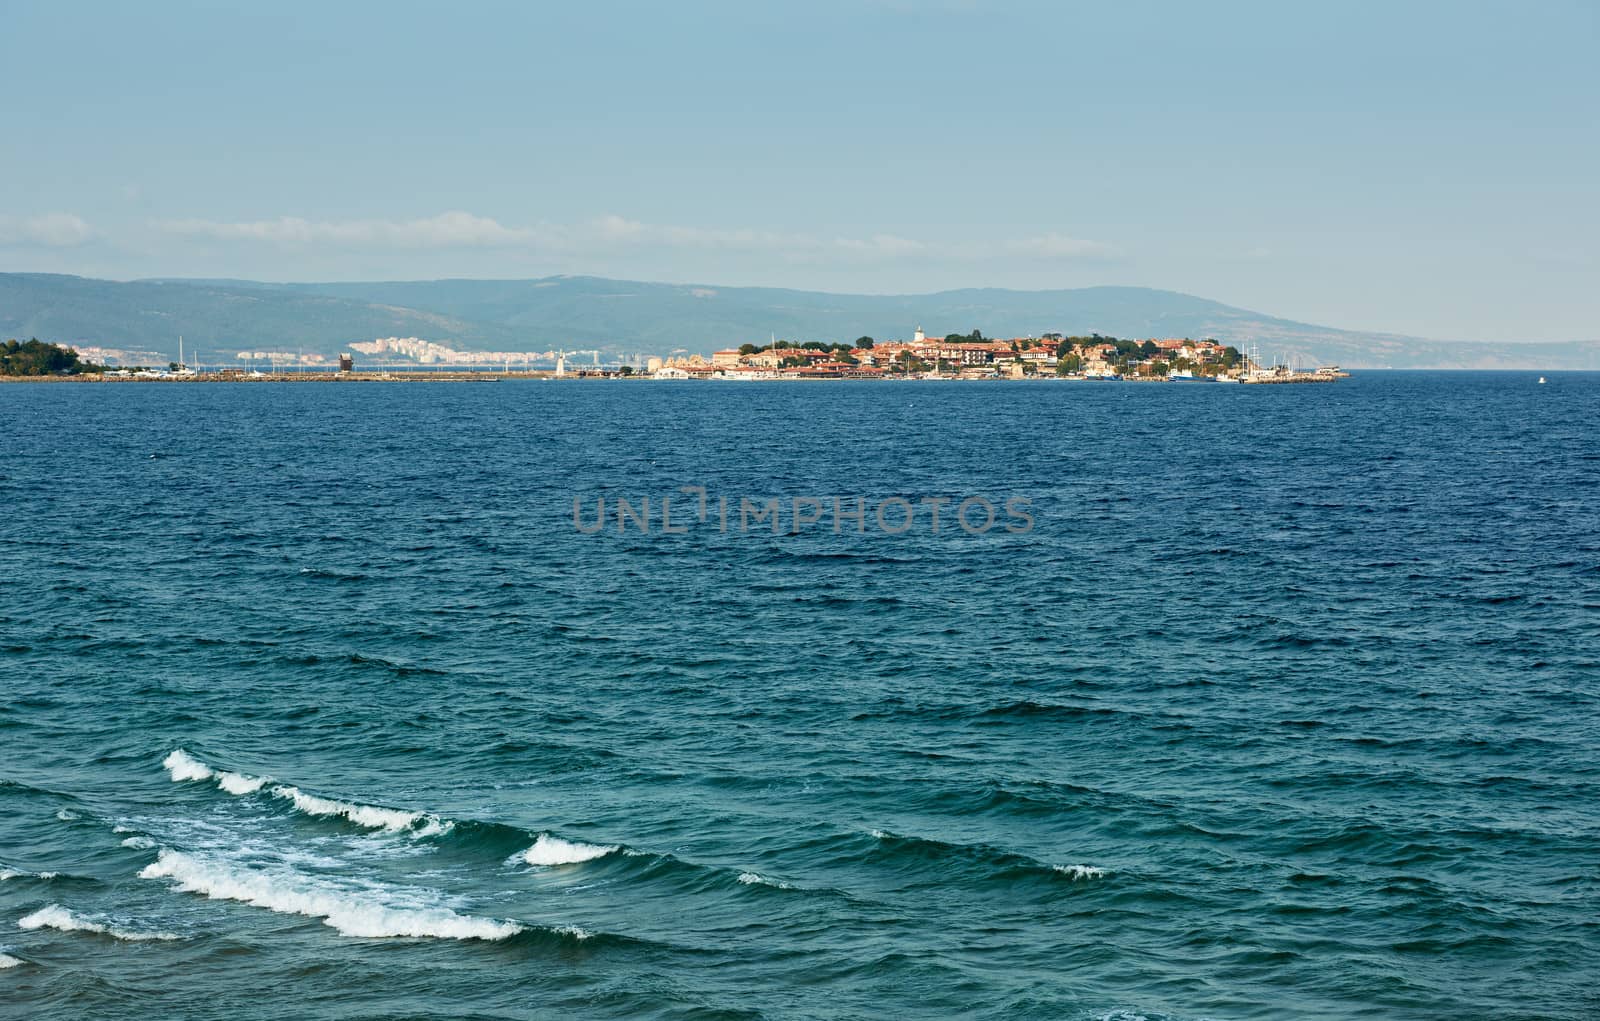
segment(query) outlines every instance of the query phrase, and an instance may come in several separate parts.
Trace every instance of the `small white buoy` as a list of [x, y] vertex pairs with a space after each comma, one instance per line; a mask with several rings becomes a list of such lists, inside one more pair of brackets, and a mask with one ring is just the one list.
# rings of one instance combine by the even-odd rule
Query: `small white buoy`
[[1541, 376], [1538, 381], [1539, 384], [1545, 384], [1546, 382], [1545, 377]]

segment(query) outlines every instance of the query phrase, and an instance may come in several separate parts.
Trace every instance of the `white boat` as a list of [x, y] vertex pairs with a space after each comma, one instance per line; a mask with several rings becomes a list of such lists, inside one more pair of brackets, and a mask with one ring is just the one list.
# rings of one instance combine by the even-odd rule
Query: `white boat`
[[1546, 384], [1546, 377], [1541, 376], [1538, 381], [1539, 384]]

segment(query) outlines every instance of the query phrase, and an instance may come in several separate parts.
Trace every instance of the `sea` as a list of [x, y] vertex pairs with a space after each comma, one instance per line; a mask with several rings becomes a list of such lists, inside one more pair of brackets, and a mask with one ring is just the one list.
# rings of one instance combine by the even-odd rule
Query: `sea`
[[67, 1019], [591, 1019], [1582, 1019], [1600, 1010], [1600, 374], [1361, 372], [1334, 384], [1274, 386], [1054, 382], [748, 383], [609, 381], [0, 385], [0, 1017]]

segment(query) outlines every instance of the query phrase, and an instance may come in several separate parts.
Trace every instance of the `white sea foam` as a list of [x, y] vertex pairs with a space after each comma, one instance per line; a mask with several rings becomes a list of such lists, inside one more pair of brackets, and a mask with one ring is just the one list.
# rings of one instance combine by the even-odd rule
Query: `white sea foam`
[[35, 872], [13, 868], [8, 866], [0, 866], [0, 882], [12, 879], [25, 877], [46, 880], [57, 879], [58, 873], [54, 871]]
[[514, 923], [462, 915], [443, 907], [424, 905], [416, 902], [402, 903], [404, 892], [368, 884], [358, 888], [286, 869], [254, 869], [162, 848], [156, 861], [138, 873], [142, 879], [171, 878], [178, 890], [199, 893], [213, 899], [234, 900], [280, 913], [319, 918], [344, 935], [365, 938], [396, 937], [501, 940], [524, 930]]
[[224, 771], [216, 771], [218, 786], [230, 794], [243, 795], [256, 792], [267, 782], [266, 778], [249, 776], [244, 774]]
[[1059, 865], [1053, 866], [1054, 871], [1065, 875], [1074, 880], [1100, 878], [1105, 875], [1104, 869], [1092, 866], [1080, 864], [1076, 865]]
[[439, 835], [452, 829], [454, 824], [426, 812], [401, 810], [341, 801], [310, 794], [290, 785], [275, 785], [268, 793], [292, 802], [298, 810], [308, 815], [328, 817], [342, 817], [362, 827], [392, 831], [412, 830], [417, 837]]
[[122, 846], [132, 849], [141, 850], [145, 850], [154, 849], [157, 845], [153, 839], [147, 836], [141, 835], [135, 835], [126, 838], [121, 842]]
[[752, 872], [742, 872], [737, 879], [740, 883], [748, 885], [762, 885], [774, 887], [780, 889], [794, 889], [791, 884]]
[[173, 782], [208, 780], [214, 776], [214, 772], [210, 767], [189, 755], [184, 749], [180, 748], [175, 750], [164, 759], [162, 765], [170, 772]]
[[63, 808], [58, 810], [56, 814], [57, 819], [64, 822], [76, 820], [80, 818], [79, 814], [71, 810]]
[[598, 845], [566, 840], [547, 834], [541, 834], [531, 846], [522, 855], [523, 860], [529, 864], [539, 866], [574, 864], [599, 858], [618, 850], [620, 845]]
[[[314, 795], [288, 784], [274, 784], [267, 790], [270, 795], [292, 802], [297, 810], [312, 816], [344, 818], [357, 825], [394, 832], [411, 831], [412, 836], [435, 836], [449, 831], [455, 824], [426, 812], [401, 810], [341, 801]], [[241, 796], [255, 793], [271, 782], [270, 778], [214, 769], [178, 748], [163, 761], [174, 781], [215, 779], [219, 787], [228, 793]]]
[[229, 771], [215, 769], [180, 748], [174, 751], [163, 761], [163, 765], [170, 773], [174, 782], [215, 779], [221, 788], [231, 794], [240, 795], [254, 793], [266, 783], [268, 779]]
[[3, 970], [19, 966], [24, 961], [0, 951], [0, 970]]
[[134, 941], [153, 940], [175, 940], [183, 938], [175, 934], [160, 932], [143, 932], [126, 929], [110, 923], [78, 914], [57, 904], [50, 904], [20, 919], [18, 927], [27, 930], [51, 928], [63, 931], [82, 931], [108, 935], [118, 939]]

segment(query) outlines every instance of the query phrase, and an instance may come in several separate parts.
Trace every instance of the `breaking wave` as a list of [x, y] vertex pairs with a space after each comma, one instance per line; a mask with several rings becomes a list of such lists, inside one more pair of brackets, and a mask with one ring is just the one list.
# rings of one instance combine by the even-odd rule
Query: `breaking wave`
[[237, 901], [279, 913], [318, 918], [344, 935], [365, 938], [395, 937], [502, 940], [526, 930], [519, 924], [464, 915], [444, 907], [398, 902], [405, 891], [363, 885], [360, 889], [286, 869], [254, 870], [162, 848], [156, 860], [138, 874], [143, 879], [171, 878], [177, 890], [198, 893], [213, 899]]
[[65, 931], [82, 931], [107, 935], [122, 940], [135, 941], [158, 940], [177, 940], [183, 938], [175, 934], [162, 932], [144, 932], [126, 929], [108, 922], [80, 915], [57, 904], [51, 904], [25, 916], [17, 922], [19, 928], [26, 930], [49, 928]]
[[169, 772], [174, 782], [207, 780], [216, 775], [211, 768], [189, 755], [185, 750], [180, 748], [175, 750], [164, 759], [162, 764]]
[[738, 877], [738, 882], [747, 885], [762, 885], [787, 890], [795, 888], [791, 884], [765, 876], [758, 873], [746, 871], [741, 873]]
[[359, 826], [396, 832], [410, 830], [414, 836], [433, 836], [443, 834], [453, 828], [453, 823], [426, 812], [395, 809], [336, 800], [309, 794], [291, 785], [274, 785], [269, 791], [273, 796], [291, 801], [296, 809], [308, 815], [327, 817], [342, 817]]
[[264, 778], [254, 777], [228, 772], [222, 772], [217, 774], [218, 785], [224, 790], [235, 795], [242, 795], [256, 792], [266, 782]]
[[219, 788], [233, 795], [251, 795], [266, 787], [270, 795], [291, 802], [298, 811], [311, 816], [343, 818], [359, 826], [395, 832], [408, 832], [413, 836], [422, 837], [442, 835], [454, 827], [454, 823], [427, 812], [403, 810], [337, 800], [308, 793], [292, 785], [275, 783], [269, 778], [215, 769], [179, 748], [167, 756], [162, 763], [174, 782], [215, 780]]
[[522, 859], [530, 865], [543, 866], [574, 864], [599, 858], [619, 850], [619, 845], [599, 845], [567, 840], [547, 834], [540, 834], [534, 844], [521, 854]]
[[868, 834], [876, 843], [885, 864], [909, 867], [919, 862], [938, 861], [948, 866], [966, 869], [976, 879], [1007, 882], [1026, 876], [1041, 878], [1064, 876], [1074, 881], [1103, 878], [1106, 870], [1087, 864], [1067, 864], [1053, 865], [1027, 855], [988, 844], [952, 842], [935, 838], [898, 834], [873, 828]]
[[24, 961], [0, 951], [0, 970], [3, 970], [19, 966]]

